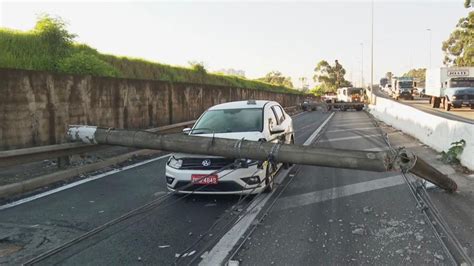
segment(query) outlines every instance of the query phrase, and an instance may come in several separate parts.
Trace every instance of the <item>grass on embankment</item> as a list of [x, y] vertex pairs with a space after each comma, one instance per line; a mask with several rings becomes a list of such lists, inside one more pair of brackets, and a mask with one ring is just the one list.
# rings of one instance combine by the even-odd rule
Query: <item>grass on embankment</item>
[[138, 79], [148, 79], [175, 82], [183, 82], [236, 87], [296, 94], [302, 94], [299, 91], [281, 86], [277, 86], [262, 82], [250, 80], [234, 76], [208, 73], [204, 70], [172, 66], [143, 60], [104, 54], [86, 45], [74, 43], [71, 38], [66, 39], [60, 35], [65, 33], [59, 31], [53, 26], [47, 25], [54, 28], [38, 29], [27, 31], [18, 31], [0, 28], [0, 67], [7, 68], [47, 71], [69, 74], [89, 75]]

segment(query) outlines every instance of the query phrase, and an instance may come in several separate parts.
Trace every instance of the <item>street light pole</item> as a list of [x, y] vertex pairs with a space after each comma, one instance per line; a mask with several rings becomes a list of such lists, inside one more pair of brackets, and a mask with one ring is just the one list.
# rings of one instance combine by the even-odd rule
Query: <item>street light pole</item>
[[431, 29], [427, 29], [427, 30], [429, 33], [429, 50], [428, 48], [429, 52], [429, 68], [431, 69], [432, 66], [431, 61], [431, 48], [432, 44], [431, 46], [432, 33]]
[[371, 78], [370, 89], [372, 93], [373, 85], [373, 75], [374, 69], [373, 60], [374, 42], [373, 38], [374, 40], [374, 0], [372, 0], [371, 5]]
[[364, 64], [363, 63], [363, 58], [364, 52], [363, 54], [364, 49], [363, 47], [363, 43], [360, 43], [361, 47], [361, 87], [364, 87], [363, 69]]

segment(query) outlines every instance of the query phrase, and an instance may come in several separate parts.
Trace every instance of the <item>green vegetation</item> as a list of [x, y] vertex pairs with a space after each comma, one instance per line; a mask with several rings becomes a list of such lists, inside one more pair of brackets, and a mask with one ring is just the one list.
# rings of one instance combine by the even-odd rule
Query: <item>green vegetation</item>
[[327, 93], [334, 93], [338, 88], [345, 87], [349, 87], [353, 85], [349, 81], [345, 80], [344, 76], [346, 72], [342, 65], [336, 59], [334, 65], [330, 65], [327, 61], [323, 60], [318, 63], [318, 64], [314, 70], [315, 74], [312, 79], [319, 84], [309, 91], [317, 96], [320, 96]]
[[288, 88], [293, 88], [293, 84], [290, 77], [285, 77], [281, 72], [277, 71], [272, 71], [268, 73], [263, 77], [256, 80], [264, 82], [271, 84], [279, 86], [290, 87]]
[[442, 161], [446, 162], [447, 163], [459, 163], [459, 157], [462, 153], [466, 144], [466, 142], [463, 138], [459, 141], [451, 143], [452, 146], [449, 148], [447, 152], [444, 151], [441, 153], [442, 157]]
[[240, 77], [208, 73], [202, 63], [191, 62], [191, 68], [179, 67], [162, 64], [139, 59], [103, 54], [84, 44], [78, 44], [74, 42], [75, 35], [68, 32], [66, 28], [66, 24], [62, 19], [41, 14], [34, 29], [26, 32], [0, 28], [0, 67], [33, 70], [48, 71], [69, 74], [75, 74], [138, 79], [148, 79], [175, 82], [182, 82], [236, 87], [296, 94], [302, 93], [281, 85], [275, 85], [259, 81], [250, 80]]
[[[467, 17], [461, 18], [457, 24], [455, 30], [451, 34], [447, 40], [442, 43], [442, 49], [445, 53], [444, 64], [448, 65], [461, 66], [474, 66], [474, 11], [470, 11]], [[471, 6], [471, 1], [465, 1], [465, 7], [467, 8]]]
[[423, 87], [425, 83], [426, 68], [420, 68], [416, 69], [412, 69], [402, 75], [404, 77], [409, 77], [413, 78], [418, 82], [418, 86], [422, 86]]

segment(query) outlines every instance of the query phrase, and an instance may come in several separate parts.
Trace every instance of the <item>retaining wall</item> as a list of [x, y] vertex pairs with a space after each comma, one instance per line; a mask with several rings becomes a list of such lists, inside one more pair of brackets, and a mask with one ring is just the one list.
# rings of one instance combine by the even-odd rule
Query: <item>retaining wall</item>
[[302, 101], [304, 96], [249, 89], [198, 84], [176, 83], [148, 80], [124, 79], [84, 76], [52, 74], [47, 72], [6, 69], [0, 69], [0, 150], [15, 149], [43, 145], [55, 144], [64, 142], [67, 125], [74, 124], [82, 124], [97, 125], [103, 127], [126, 128], [147, 128], [161, 126], [195, 119], [208, 108], [216, 104], [231, 101], [253, 99], [261, 99], [277, 101], [285, 107], [297, 105]]
[[439, 152], [446, 151], [451, 147], [451, 143], [464, 139], [466, 143], [464, 150], [460, 157], [461, 164], [474, 171], [474, 125], [462, 122], [447, 119], [430, 114], [424, 112], [415, 108], [402, 104], [392, 100], [380, 97], [375, 97], [375, 104], [369, 106], [371, 113], [380, 120], [414, 137]]

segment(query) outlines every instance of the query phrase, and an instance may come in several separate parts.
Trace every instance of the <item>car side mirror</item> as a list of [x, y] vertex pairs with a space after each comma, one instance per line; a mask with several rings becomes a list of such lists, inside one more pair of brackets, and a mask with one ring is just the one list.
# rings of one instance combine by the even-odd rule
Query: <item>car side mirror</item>
[[191, 132], [191, 128], [185, 128], [181, 131], [185, 134], [189, 134]]
[[276, 134], [285, 132], [285, 129], [283, 125], [277, 125], [273, 127], [272, 127], [270, 131], [271, 134]]

